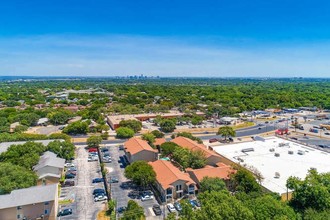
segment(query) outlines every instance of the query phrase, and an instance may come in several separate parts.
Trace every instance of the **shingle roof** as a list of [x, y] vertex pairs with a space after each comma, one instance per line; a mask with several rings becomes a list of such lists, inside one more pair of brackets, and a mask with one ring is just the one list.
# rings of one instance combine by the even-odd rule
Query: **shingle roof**
[[124, 143], [125, 151], [131, 153], [129, 154], [133, 155], [144, 150], [155, 152], [157, 152], [157, 150], [152, 148], [148, 143], [148, 142], [139, 138], [135, 137], [133, 137]]
[[205, 154], [206, 158], [208, 158], [212, 156], [215, 156], [220, 157], [216, 153], [212, 151], [207, 149], [205, 145], [201, 144], [199, 144], [196, 142], [190, 139], [185, 137], [179, 136], [172, 140], [170, 141], [174, 143], [175, 143], [180, 146], [194, 151], [197, 150], [202, 150]]
[[36, 171], [46, 166], [50, 166], [60, 168], [64, 168], [65, 160], [66, 159], [58, 158], [54, 153], [47, 151], [41, 156], [38, 163], [34, 168], [33, 167], [34, 171]]
[[186, 184], [195, 184], [195, 182], [191, 179], [187, 173], [182, 172], [171, 163], [172, 162], [162, 160], [158, 160], [153, 162], [149, 162], [149, 163], [153, 168], [156, 173], [156, 178], [158, 182], [162, 187], [164, 190], [168, 188], [175, 182], [179, 180], [182, 180], [186, 182]]
[[46, 202], [55, 200], [55, 196], [57, 196], [56, 192], [58, 187], [56, 183], [51, 185], [42, 186], [38, 186], [22, 189], [12, 191], [10, 194], [2, 195], [0, 195], [0, 209], [4, 209], [7, 208], [20, 206], [37, 203]]

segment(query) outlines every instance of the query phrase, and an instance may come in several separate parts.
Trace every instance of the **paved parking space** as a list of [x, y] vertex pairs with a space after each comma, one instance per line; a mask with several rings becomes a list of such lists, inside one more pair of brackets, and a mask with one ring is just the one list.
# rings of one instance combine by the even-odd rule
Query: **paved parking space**
[[92, 193], [95, 188], [104, 188], [103, 183], [92, 184], [92, 179], [99, 177], [102, 177], [99, 162], [87, 162], [88, 152], [84, 148], [84, 146], [77, 146], [76, 159], [74, 162], [77, 168], [77, 175], [75, 179], [76, 185], [72, 187], [63, 188], [61, 194], [74, 198], [74, 203], [67, 205], [61, 205], [60, 209], [68, 208], [72, 208], [74, 214], [64, 217], [59, 218], [62, 219], [68, 219], [87, 220], [96, 219], [97, 214], [102, 208], [104, 202], [94, 202], [94, 199]]
[[140, 205], [144, 208], [145, 214], [147, 218], [156, 219], [162, 219], [158, 215], [157, 218], [152, 210], [152, 206], [155, 204], [158, 204], [155, 199], [142, 202], [139, 196], [131, 197], [127, 196], [132, 192], [135, 191], [134, 186], [124, 175], [124, 170], [127, 164], [125, 163], [124, 156], [124, 151], [118, 149], [118, 145], [113, 144], [105, 145], [109, 150], [109, 152], [112, 158], [112, 163], [106, 163], [105, 166], [108, 170], [108, 181], [112, 177], [119, 179], [119, 183], [111, 183], [111, 190], [112, 198], [117, 201], [117, 208], [127, 206], [127, 202], [132, 199], [136, 201]]

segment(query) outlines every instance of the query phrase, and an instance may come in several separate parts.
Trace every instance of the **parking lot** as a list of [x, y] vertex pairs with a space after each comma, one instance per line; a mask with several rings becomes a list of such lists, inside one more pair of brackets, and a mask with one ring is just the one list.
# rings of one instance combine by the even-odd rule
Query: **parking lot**
[[[133, 200], [137, 202], [141, 206], [144, 208], [145, 214], [148, 219], [162, 219], [164, 216], [156, 216], [152, 209], [152, 206], [159, 203], [154, 199], [145, 201], [141, 201], [141, 191], [139, 191], [135, 185], [124, 176], [124, 171], [127, 164], [124, 158], [124, 151], [119, 149], [118, 145], [111, 144], [104, 146], [109, 149], [109, 152], [112, 158], [112, 163], [106, 163], [105, 166], [108, 171], [108, 180], [110, 180], [110, 177], [118, 179], [118, 183], [111, 183], [111, 189], [112, 199], [116, 200], [117, 204], [117, 210], [122, 207], [126, 207], [129, 200]], [[163, 211], [165, 209], [161, 206]], [[122, 214], [118, 213], [118, 215], [119, 216]]]
[[77, 174], [74, 179], [75, 183], [75, 186], [62, 188], [60, 198], [71, 199], [75, 202], [67, 205], [60, 205], [59, 210], [67, 208], [71, 208], [73, 213], [72, 215], [60, 217], [57, 219], [68, 219], [87, 220], [96, 219], [97, 213], [101, 210], [104, 205], [103, 202], [95, 202], [92, 193], [95, 188], [104, 188], [103, 183], [91, 183], [94, 178], [102, 177], [100, 169], [99, 161], [87, 162], [88, 152], [84, 148], [84, 146], [78, 146], [76, 152], [76, 158], [73, 162], [77, 169]]

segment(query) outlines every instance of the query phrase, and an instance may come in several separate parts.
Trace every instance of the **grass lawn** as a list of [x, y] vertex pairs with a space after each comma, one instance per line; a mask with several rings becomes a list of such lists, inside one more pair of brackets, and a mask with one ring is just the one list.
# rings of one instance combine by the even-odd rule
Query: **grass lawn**
[[233, 126], [234, 131], [235, 130], [244, 128], [253, 126], [256, 124], [253, 122], [243, 122], [245, 123]]

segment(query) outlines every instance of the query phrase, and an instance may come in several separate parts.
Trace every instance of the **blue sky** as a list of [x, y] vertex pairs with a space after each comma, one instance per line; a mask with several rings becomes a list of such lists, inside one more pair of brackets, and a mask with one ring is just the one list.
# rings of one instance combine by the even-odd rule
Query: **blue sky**
[[183, 0], [176, 1], [164, 0], [159, 1], [95, 0], [50, 0], [46, 1], [34, 0], [12, 0], [0, 2], [0, 75], [95, 76], [133, 75], [138, 74], [168, 76], [195, 76], [236, 77], [247, 76], [294, 77], [298, 76], [309, 77], [330, 77], [330, 1], [280, 0], [252, 0], [248, 1], [238, 0], [191, 1]]

